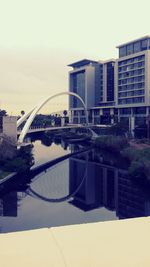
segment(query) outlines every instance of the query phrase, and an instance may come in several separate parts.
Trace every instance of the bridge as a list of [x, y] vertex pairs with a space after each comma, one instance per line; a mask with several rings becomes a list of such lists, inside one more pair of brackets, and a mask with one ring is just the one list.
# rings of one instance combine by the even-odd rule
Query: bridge
[[[88, 121], [88, 115], [86, 106], [83, 100], [78, 94], [71, 92], [66, 91], [64, 92], [58, 93], [54, 95], [48, 97], [43, 101], [39, 104], [34, 107], [33, 109], [23, 116], [17, 121], [17, 128], [19, 128], [22, 123], [25, 122], [25, 124], [22, 130], [20, 131], [18, 131], [19, 136], [18, 143], [20, 145], [22, 144], [27, 133], [43, 131], [49, 130], [60, 129], [74, 128], [78, 128], [84, 127], [89, 128], [89, 129], [91, 131], [92, 135], [92, 136], [96, 136], [96, 133], [90, 129], [89, 126]], [[48, 102], [54, 98], [56, 98], [62, 95], [67, 95], [76, 97], [81, 103], [84, 109], [85, 114], [86, 124], [83, 126], [82, 125], [78, 126], [75, 125], [69, 126], [56, 127], [42, 128], [39, 131], [39, 127], [38, 129], [33, 128], [32, 130], [31, 125], [35, 117], [43, 106]]]
[[[47, 131], [51, 131], [65, 129], [72, 129], [83, 128], [87, 128], [87, 126], [80, 124], [78, 124], [70, 125], [69, 124], [65, 126], [59, 126], [43, 127], [30, 127], [28, 131], [28, 133], [35, 133]], [[17, 132], [18, 135], [20, 135], [22, 131], [22, 129], [19, 129]], [[90, 126], [91, 127], [94, 125]]]

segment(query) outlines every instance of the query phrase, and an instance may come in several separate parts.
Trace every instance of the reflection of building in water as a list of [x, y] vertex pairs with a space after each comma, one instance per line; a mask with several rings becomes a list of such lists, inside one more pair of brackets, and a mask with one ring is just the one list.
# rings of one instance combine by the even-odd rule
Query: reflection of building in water
[[146, 216], [150, 215], [150, 200], [145, 198], [145, 193], [139, 188], [141, 187], [132, 184], [128, 176], [123, 173], [124, 172], [119, 171], [118, 184], [118, 198], [116, 210], [118, 215], [120, 219], [126, 218], [139, 217]]
[[4, 216], [17, 217], [17, 200], [18, 200], [17, 196], [17, 192], [15, 191], [12, 192], [2, 197], [2, 199], [0, 201], [0, 216]]
[[4, 215], [3, 214], [3, 202], [1, 198], [0, 200], [0, 216]]
[[[69, 202], [76, 206], [84, 210], [88, 210], [101, 206], [103, 197], [102, 194], [102, 186], [103, 181], [102, 180], [101, 173], [98, 174], [94, 164], [90, 163], [88, 165], [87, 169], [85, 169], [85, 161], [81, 159], [70, 159], [70, 184], [69, 189], [70, 193], [73, 193], [83, 180], [83, 183], [79, 190], [74, 197], [73, 201]], [[99, 180], [98, 178], [99, 175]]]
[[[116, 210], [116, 215], [120, 218], [128, 218], [145, 216], [150, 215], [150, 200], [146, 200], [143, 190], [131, 182], [125, 170], [118, 169], [114, 167], [99, 163], [92, 162], [91, 160], [88, 160], [87, 165], [86, 176], [84, 182], [79, 190], [74, 197], [74, 198], [70, 203], [81, 209], [85, 211], [100, 207], [104, 207], [110, 210]], [[77, 158], [73, 157], [75, 158], [70, 158], [70, 193], [74, 192], [81, 182], [85, 174], [85, 167], [86, 159], [82, 158]]]
[[89, 210], [100, 207], [105, 206], [110, 210], [114, 210], [115, 208], [115, 186], [114, 178], [115, 180], [115, 175], [111, 167], [109, 169], [105, 167], [105, 168], [100, 164], [95, 164], [97, 163], [88, 161], [87, 168], [87, 170], [85, 166], [85, 160], [83, 159], [75, 158], [71, 158], [70, 161], [70, 193], [73, 193], [76, 189], [81, 183], [83, 179], [83, 177], [85, 177], [84, 181], [82, 185], [79, 190], [74, 197], [73, 201], [71, 201], [72, 204], [84, 210]]

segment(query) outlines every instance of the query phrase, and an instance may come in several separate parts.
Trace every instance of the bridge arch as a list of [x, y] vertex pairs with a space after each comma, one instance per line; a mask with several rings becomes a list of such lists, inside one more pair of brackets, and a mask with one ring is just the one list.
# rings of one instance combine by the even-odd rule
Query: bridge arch
[[[88, 117], [87, 110], [85, 104], [83, 100], [78, 94], [71, 92], [60, 92], [62, 93], [58, 93], [54, 95], [48, 97], [38, 105], [31, 111], [28, 113], [29, 117], [24, 126], [19, 137], [18, 142], [20, 144], [22, 144], [27, 133], [36, 115], [43, 106], [52, 99], [62, 95], [69, 95], [74, 96], [79, 99], [83, 106], [85, 112], [86, 122], [87, 127], [88, 125]], [[23, 116], [25, 117], [21, 120], [21, 124], [27, 117], [28, 116]], [[20, 125], [19, 122], [18, 124]]]

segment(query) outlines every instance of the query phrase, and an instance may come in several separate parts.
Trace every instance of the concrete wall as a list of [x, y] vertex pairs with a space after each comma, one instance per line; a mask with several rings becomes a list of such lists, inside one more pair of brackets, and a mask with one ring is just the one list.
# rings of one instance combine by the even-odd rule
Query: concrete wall
[[150, 217], [144, 218], [105, 222], [94, 223], [61, 227], [57, 227], [49, 229], [43, 229], [5, 234], [0, 234], [0, 266], [3, 267], [150, 267], [150, 261], [149, 245], [150, 235]]
[[3, 134], [9, 137], [15, 141], [16, 143], [17, 139], [17, 117], [13, 116], [4, 116], [3, 119]]

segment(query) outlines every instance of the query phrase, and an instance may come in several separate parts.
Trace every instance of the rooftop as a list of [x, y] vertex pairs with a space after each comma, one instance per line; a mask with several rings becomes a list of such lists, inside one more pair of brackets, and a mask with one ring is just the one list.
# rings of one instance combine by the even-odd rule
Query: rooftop
[[83, 59], [83, 60], [78, 61], [74, 63], [67, 65], [70, 67], [76, 68], [81, 67], [87, 65], [91, 64], [90, 63], [94, 64], [92, 63], [98, 63], [98, 61], [95, 61], [87, 59]]
[[145, 35], [147, 36], [144, 36], [140, 38], [127, 42], [120, 45], [115, 48], [119, 48], [126, 45], [139, 41], [150, 38], [150, 35]]

